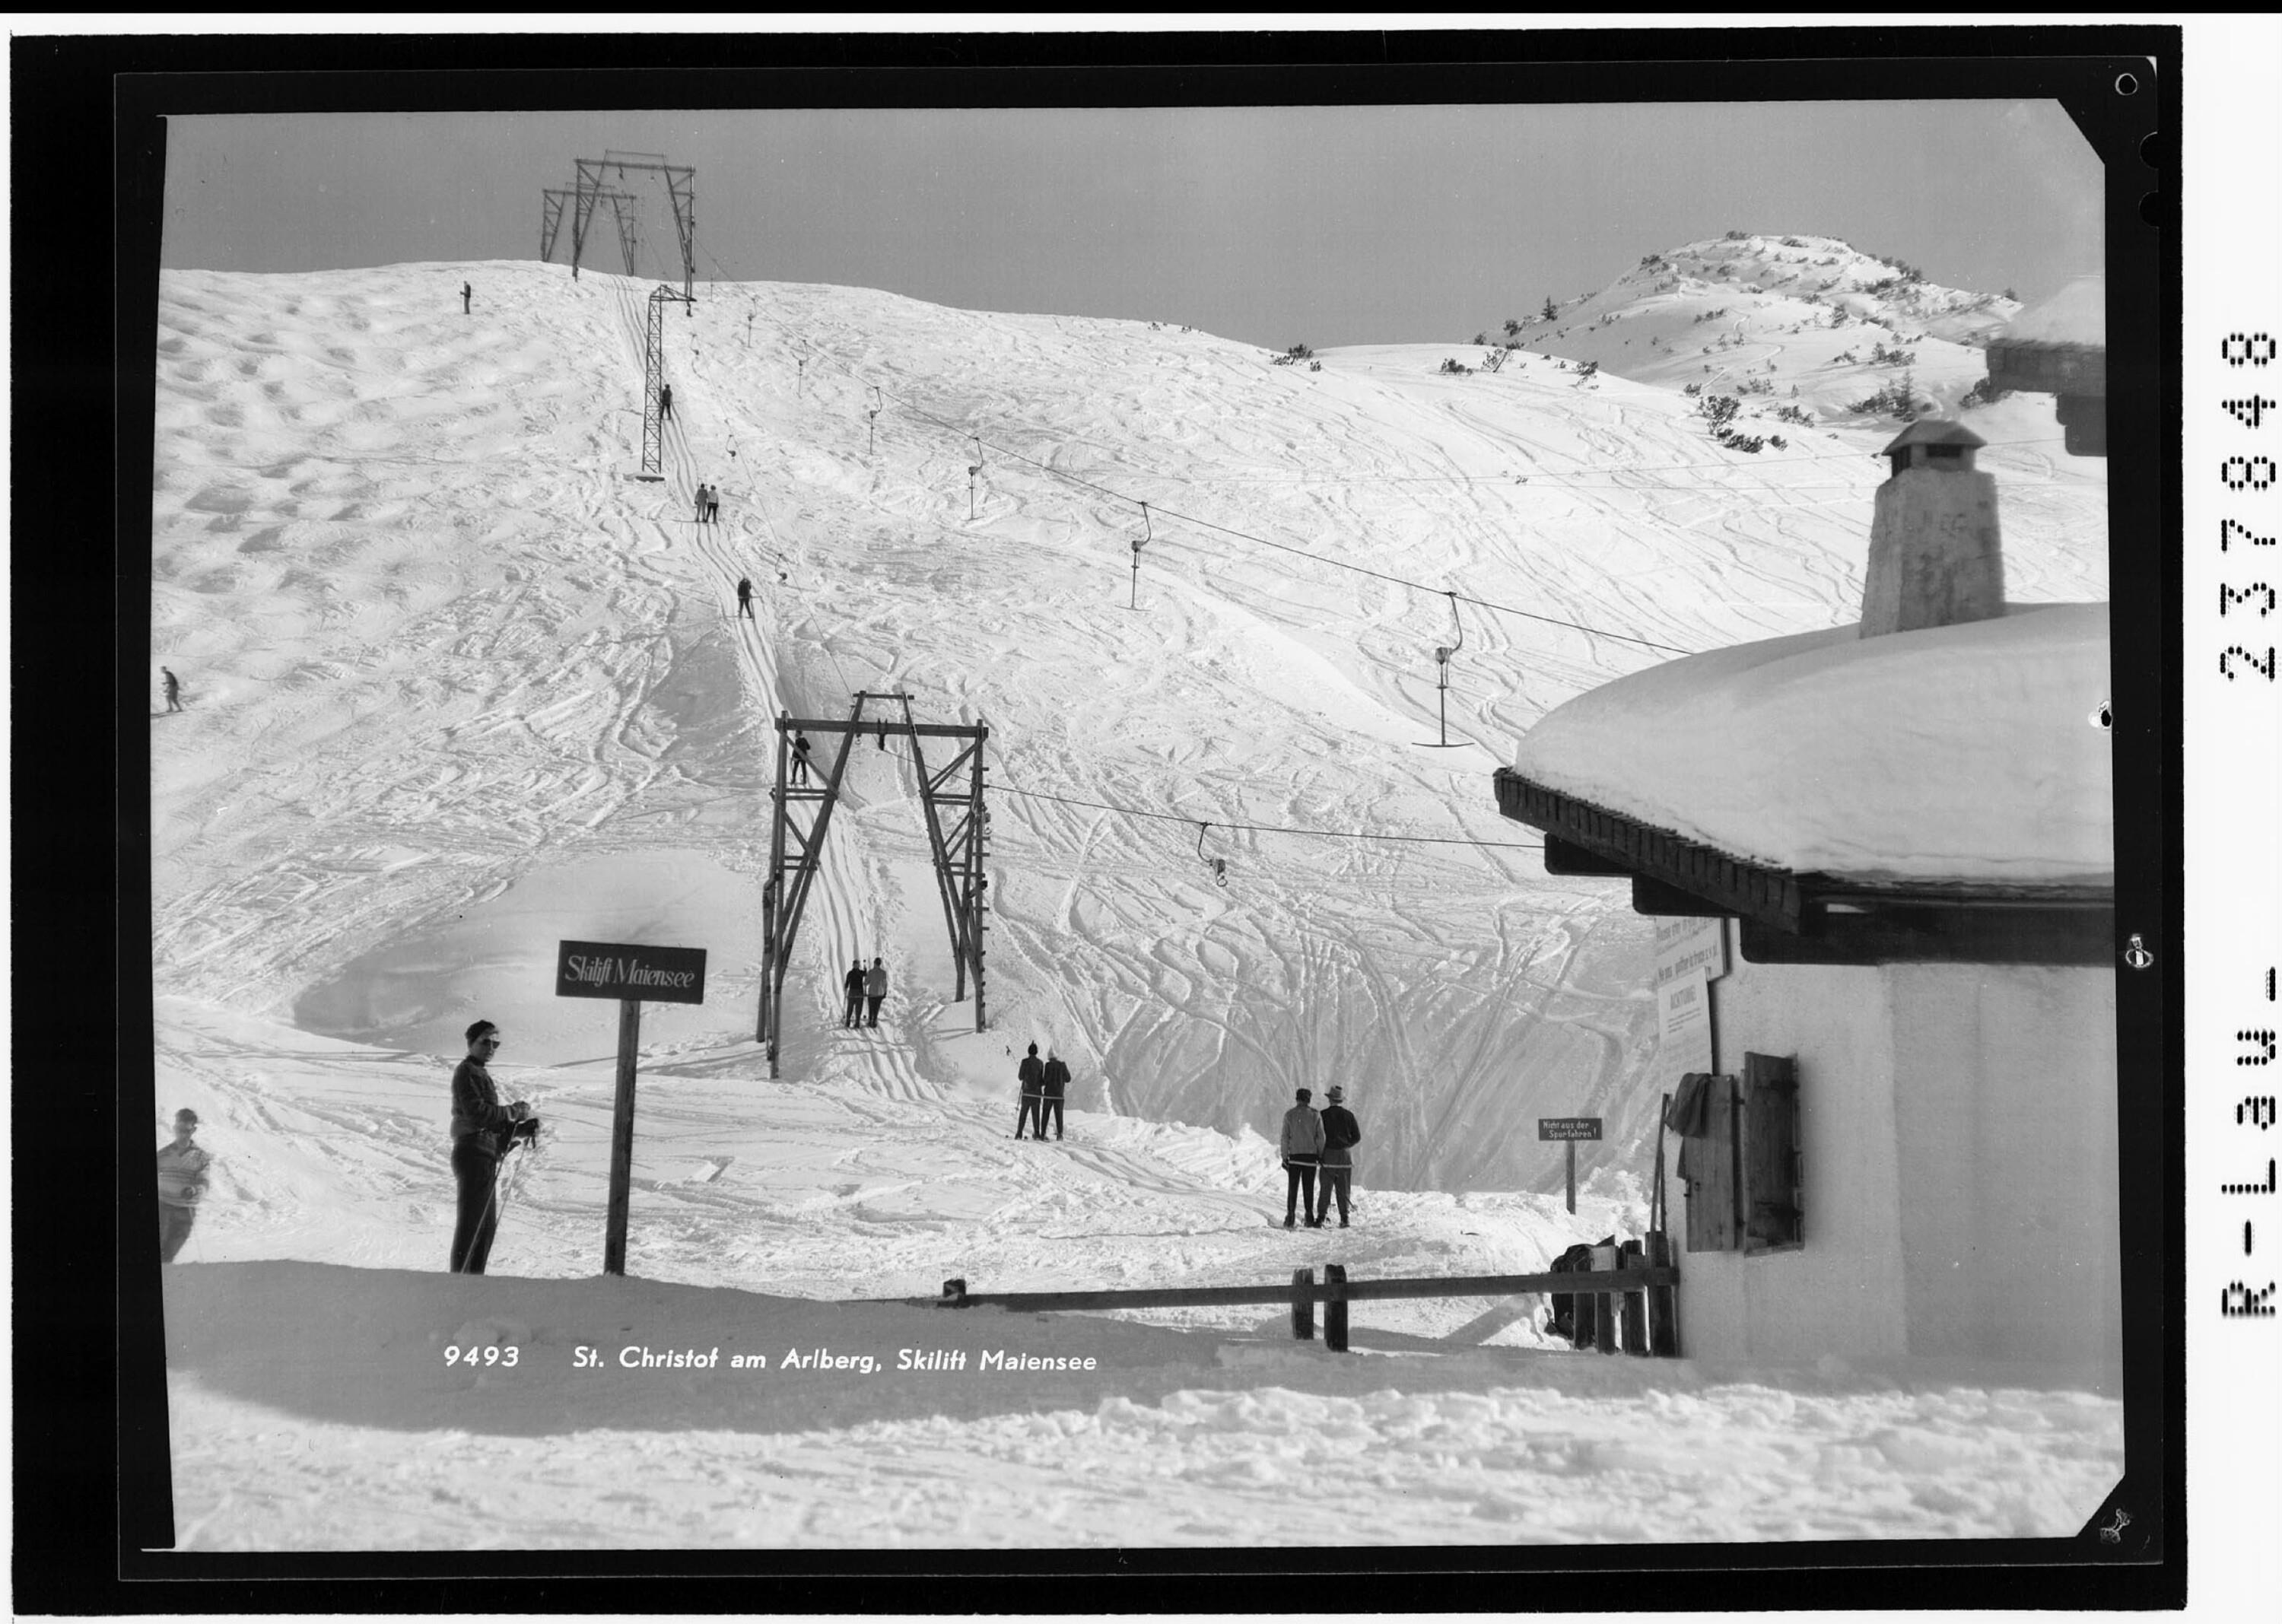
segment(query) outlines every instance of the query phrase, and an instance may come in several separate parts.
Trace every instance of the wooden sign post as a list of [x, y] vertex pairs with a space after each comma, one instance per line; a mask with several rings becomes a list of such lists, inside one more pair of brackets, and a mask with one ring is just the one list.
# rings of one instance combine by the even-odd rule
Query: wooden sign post
[[1567, 1211], [1572, 1214], [1576, 1211], [1576, 1145], [1579, 1140], [1597, 1141], [1602, 1138], [1603, 1119], [1596, 1117], [1539, 1118], [1540, 1141], [1565, 1141], [1567, 1152]]
[[706, 952], [702, 949], [563, 941], [558, 946], [556, 996], [617, 998], [620, 1007], [604, 1259], [605, 1273], [624, 1276], [628, 1223], [636, 1077], [642, 999], [696, 1004], [702, 1003]]

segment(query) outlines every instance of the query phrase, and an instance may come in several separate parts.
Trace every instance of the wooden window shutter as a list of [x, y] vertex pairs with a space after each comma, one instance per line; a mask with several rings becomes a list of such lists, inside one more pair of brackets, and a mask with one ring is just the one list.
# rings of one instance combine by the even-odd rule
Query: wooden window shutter
[[1712, 1074], [1707, 1083], [1703, 1133], [1690, 1146], [1688, 1191], [1688, 1247], [1690, 1251], [1734, 1250], [1742, 1245], [1743, 1228], [1738, 1216], [1739, 1169], [1737, 1156], [1737, 1080], [1730, 1074]]
[[1739, 1133], [1743, 1249], [1755, 1252], [1804, 1243], [1797, 1076], [1794, 1059], [1746, 1053], [1743, 1080]]

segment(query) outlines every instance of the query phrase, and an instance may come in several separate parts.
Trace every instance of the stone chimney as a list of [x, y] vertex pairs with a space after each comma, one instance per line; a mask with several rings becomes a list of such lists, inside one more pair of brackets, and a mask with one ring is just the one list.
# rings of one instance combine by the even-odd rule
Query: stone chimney
[[1884, 449], [1892, 461], [1893, 474], [1877, 491], [1859, 635], [1866, 637], [2001, 617], [2005, 612], [2003, 567], [1994, 479], [1974, 468], [1974, 450], [1986, 442], [1953, 421], [1921, 420], [1908, 427]]

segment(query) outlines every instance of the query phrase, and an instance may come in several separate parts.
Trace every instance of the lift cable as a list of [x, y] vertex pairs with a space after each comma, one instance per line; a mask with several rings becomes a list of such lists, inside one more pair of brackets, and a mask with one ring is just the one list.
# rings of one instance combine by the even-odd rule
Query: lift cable
[[1541, 843], [1494, 843], [1461, 837], [1433, 837], [1282, 826], [1269, 826], [1215, 820], [1207, 824], [1191, 815], [1144, 811], [1044, 792], [1021, 790], [994, 781], [990, 787], [990, 793], [1053, 801], [1139, 818], [1231, 830], [1393, 843], [1462, 845], [1490, 850], [1542, 851]]

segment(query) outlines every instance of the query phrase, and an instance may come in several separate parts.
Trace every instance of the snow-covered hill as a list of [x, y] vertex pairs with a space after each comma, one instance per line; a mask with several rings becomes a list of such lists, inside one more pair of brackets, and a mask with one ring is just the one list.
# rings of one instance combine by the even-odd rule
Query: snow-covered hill
[[[1734, 233], [1649, 254], [1597, 292], [1556, 304], [1549, 319], [1541, 306], [1487, 338], [1632, 378], [1741, 396], [1745, 419], [1758, 415], [1770, 426], [1754, 432], [1786, 432], [1778, 410], [1792, 407], [1824, 427], [1892, 420], [1892, 413], [1854, 408], [1909, 377], [1915, 400], [1937, 415], [1958, 416], [1996, 439], [1965, 399], [1987, 374], [1983, 347], [2022, 307], [2010, 297], [1932, 284], [1905, 260], [1869, 255], [1835, 237]], [[2008, 439], [2052, 423], [2050, 400], [2041, 398], [1988, 419]]]
[[[1331, 1260], [1368, 1274], [1528, 1270], [1575, 1238], [1638, 1230], [1658, 1090], [1648, 929], [1620, 885], [1546, 877], [1531, 834], [1496, 815], [1489, 773], [1550, 705], [1680, 650], [1851, 621], [1887, 424], [1845, 423], [1752, 456], [1719, 446], [1671, 380], [1579, 374], [1527, 351], [1498, 374], [1441, 375], [1436, 346], [1326, 351], [1318, 369], [1149, 322], [970, 314], [863, 290], [770, 284], [715, 286], [664, 322], [675, 400], [661, 484], [638, 482], [645, 284], [504, 261], [270, 276], [171, 271], [161, 284], [151, 658], [182, 678], [187, 711], [151, 721], [159, 1104], [197, 1107], [220, 1169], [189, 1257], [440, 1270], [450, 1225], [446, 1077], [476, 1014], [505, 1027], [499, 1075], [553, 1124], [547, 1148], [517, 1175], [496, 1268], [575, 1279], [597, 1269], [615, 1026], [609, 1005], [551, 996], [558, 939], [645, 939], [709, 950], [708, 1002], [647, 1008], [629, 1270], [648, 1279], [816, 1298], [1027, 1286], [1255, 1281]], [[951, 998], [951, 969], [907, 748], [858, 741], [789, 977], [781, 1081], [752, 1044], [774, 715], [843, 717], [855, 690], [907, 692], [920, 719], [988, 721], [992, 809], [989, 1030]], [[2105, 464], [2067, 457], [2024, 407], [2017, 433], [1990, 435], [2016, 600], [2104, 597]], [[1270, 1139], [1294, 1088], [1339, 1083], [1363, 1123], [1356, 1230], [1286, 1235]], [[1071, 1139], [1012, 1144], [1013, 1061], [1032, 1039], [1072, 1061]], [[1605, 1115], [1573, 1218], [1534, 1116]], [[178, 1434], [260, 1440], [192, 1362], [175, 1389]], [[839, 972], [877, 952], [893, 972], [878, 1031], [839, 1027]], [[1356, 1313], [1380, 1335], [1444, 1338], [1486, 1305], [1426, 1302]], [[260, 1542], [256, 1503], [228, 1499], [217, 1441], [205, 1482], [207, 1543]], [[1541, 1349], [1525, 1303], [1471, 1339]], [[1433, 651], [1460, 633], [1440, 750]], [[698, 483], [720, 486], [721, 524], [690, 522]], [[1234, 1334], [1253, 1318], [1156, 1316]], [[755, 620], [735, 615], [738, 577], [757, 585]]]
[[[1432, 348], [1332, 352], [1309, 372], [1214, 338], [1137, 322], [974, 315], [860, 291], [767, 284], [719, 289], [666, 329], [679, 405], [664, 487], [628, 481], [638, 447], [641, 286], [507, 263], [270, 278], [172, 273], [163, 287], [154, 655], [185, 676], [195, 701], [156, 746], [160, 989], [379, 1045], [446, 1053], [471, 1010], [514, 1014], [526, 1054], [593, 1053], [588, 1013], [546, 996], [553, 937], [522, 927], [574, 897], [594, 929], [684, 905], [715, 960], [703, 1015], [661, 1011], [658, 1033], [729, 1042], [752, 1027], [771, 714], [843, 715], [855, 688], [909, 691], [921, 717], [987, 719], [993, 739], [992, 1033], [962, 1039], [910, 770], [901, 750], [858, 751], [825, 889], [799, 943], [788, 1076], [836, 1075], [836, 978], [850, 954], [884, 950], [896, 975], [888, 1013], [930, 1083], [1002, 1094], [1024, 1041], [1052, 1041], [1073, 1059], [1082, 1107], [1267, 1133], [1298, 1086], [1343, 1083], [1373, 1128], [1372, 1180], [1409, 1188], [1546, 1188], [1558, 1154], [1517, 1129], [1536, 1115], [1603, 1112], [1636, 1129], [1651, 1048], [1644, 928], [1607, 884], [1548, 880], [1533, 851], [1231, 832], [1244, 824], [1529, 846], [1494, 810], [1486, 775], [1544, 708], [1674, 648], [1695, 649], [1851, 619], [1882, 435], [1876, 428], [1745, 457], [1712, 443], [1691, 402], [1665, 387], [1550, 368], [1443, 377]], [[2016, 599], [2103, 595], [2104, 470], [2035, 442], [1994, 447]], [[1453, 750], [1437, 750], [1434, 646], [1455, 637], [1446, 587], [1521, 612], [1467, 608], [1448, 703]], [[709, 478], [726, 494], [720, 526], [689, 524], [689, 493]], [[733, 626], [731, 584], [749, 572], [762, 587], [759, 622]], [[1601, 1154], [1637, 1170], [1640, 1140], [1628, 1131]], [[1137, 612], [1125, 604], [1148, 501]], [[470, 318], [449, 298], [465, 272], [479, 288]]]

